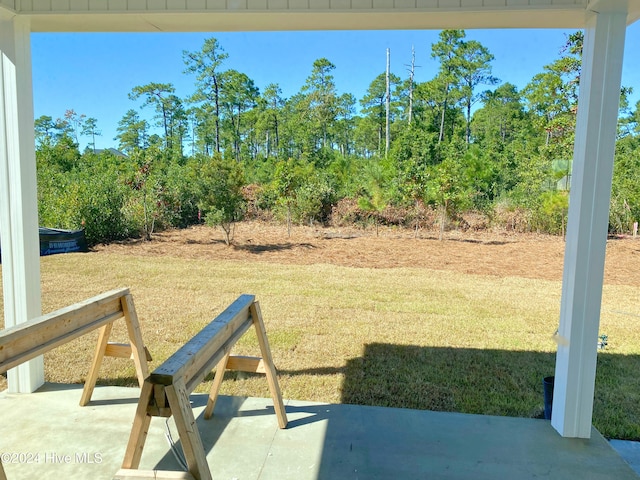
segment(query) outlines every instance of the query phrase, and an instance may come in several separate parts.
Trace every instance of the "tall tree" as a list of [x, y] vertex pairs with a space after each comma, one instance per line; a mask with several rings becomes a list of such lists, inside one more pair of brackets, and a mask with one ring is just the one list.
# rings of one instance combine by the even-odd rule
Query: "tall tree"
[[173, 94], [167, 97], [165, 102], [167, 114], [168, 138], [166, 145], [168, 149], [168, 153], [176, 158], [182, 158], [184, 142], [188, 135], [189, 130], [188, 125], [188, 116], [181, 99]]
[[101, 136], [102, 132], [97, 129], [97, 119], [92, 117], [91, 117], [86, 119], [86, 120], [82, 126], [82, 132], [81, 130], [82, 135], [90, 136], [91, 140], [90, 145], [95, 154], [96, 149], [95, 136]]
[[498, 145], [503, 147], [516, 136], [518, 131], [525, 126], [521, 124], [525, 116], [525, 111], [520, 94], [515, 85], [506, 82], [493, 91], [486, 91], [482, 96], [483, 105], [473, 116], [473, 137], [484, 146], [494, 148]]
[[87, 116], [83, 114], [79, 114], [72, 109], [65, 110], [64, 121], [66, 121], [69, 127], [69, 130], [72, 137], [76, 144], [79, 144], [79, 136], [83, 126], [86, 117]]
[[480, 85], [494, 85], [499, 81], [491, 75], [492, 68], [491, 63], [494, 58], [487, 48], [475, 40], [460, 42], [459, 47], [456, 53], [458, 57], [458, 73], [460, 80], [462, 99], [465, 107], [466, 127], [466, 142], [468, 146], [471, 140], [471, 113], [472, 105], [480, 98], [480, 94], [475, 89]]
[[242, 118], [244, 113], [255, 106], [259, 95], [259, 91], [252, 80], [245, 74], [234, 70], [227, 70], [220, 75], [220, 81], [222, 86], [220, 98], [220, 106], [225, 120], [230, 125], [229, 132], [233, 154], [236, 161], [240, 161], [240, 151], [242, 139]]
[[412, 122], [413, 116], [413, 105], [414, 83], [414, 78], [416, 65], [415, 64], [415, 49], [413, 45], [411, 50], [412, 54], [411, 59], [411, 64], [409, 65], [408, 92], [408, 97], [409, 101], [408, 108], [408, 122], [409, 126]]
[[119, 148], [124, 152], [130, 155], [144, 148], [148, 145], [148, 125], [146, 120], [141, 119], [136, 110], [129, 109], [118, 123], [117, 131], [118, 133], [114, 139], [119, 141]]
[[170, 133], [170, 129], [172, 113], [172, 109], [175, 104], [174, 95], [175, 89], [173, 85], [169, 83], [155, 83], [153, 82], [145, 85], [134, 87], [129, 95], [130, 100], [136, 100], [143, 96], [145, 99], [143, 106], [153, 106], [159, 119], [159, 125], [163, 128], [165, 147], [168, 151], [171, 147], [171, 143], [172, 139]]
[[301, 90], [306, 97], [306, 104], [308, 119], [311, 123], [311, 126], [318, 136], [322, 147], [327, 147], [329, 140], [328, 136], [329, 130], [329, 126], [335, 121], [336, 115], [337, 92], [333, 76], [331, 72], [335, 69], [335, 65], [325, 58], [321, 58], [314, 61], [311, 74], [306, 80], [304, 85]]
[[390, 99], [391, 95], [390, 86], [390, 50], [391, 49], [387, 48], [387, 57], [385, 79], [385, 156], [388, 156], [388, 152], [390, 147]]
[[185, 73], [195, 74], [197, 90], [192, 97], [193, 102], [209, 102], [213, 104], [213, 109], [215, 133], [215, 148], [217, 152], [221, 152], [220, 139], [220, 93], [221, 89], [220, 82], [220, 69], [223, 63], [228, 57], [216, 39], [212, 37], [205, 40], [203, 47], [199, 52], [191, 52], [183, 51], [183, 58], [187, 67]]
[[543, 72], [534, 76], [530, 83], [525, 87], [524, 92], [529, 108], [537, 117], [537, 125], [545, 134], [545, 149], [550, 161], [571, 158], [573, 146], [577, 108], [583, 36], [582, 32], [577, 32], [568, 36], [567, 42], [561, 52], [561, 57], [545, 67]]
[[337, 103], [336, 116], [336, 122], [334, 123], [333, 134], [334, 140], [338, 147], [339, 152], [343, 155], [347, 155], [351, 153], [352, 147], [352, 138], [354, 127], [354, 120], [356, 99], [352, 94], [348, 93], [339, 96]]
[[278, 153], [280, 145], [280, 122], [281, 110], [285, 101], [281, 98], [282, 92], [280, 88], [277, 84], [268, 84], [261, 97], [262, 102], [262, 111], [260, 117], [260, 122], [265, 135], [265, 154], [267, 158], [274, 153]]
[[[381, 154], [383, 145], [382, 143], [386, 120], [386, 73], [381, 73], [370, 84], [364, 96], [360, 101], [363, 114], [371, 119], [377, 125], [378, 141], [378, 153]], [[390, 114], [392, 122], [397, 113], [397, 93], [391, 100], [391, 107]], [[390, 84], [394, 87], [394, 91], [397, 89], [401, 82], [399, 77], [390, 73]]]
[[54, 122], [51, 116], [43, 115], [36, 119], [34, 123], [35, 133], [35, 137], [36, 141], [39, 145], [51, 143], [56, 133], [56, 122]]
[[440, 64], [438, 76], [434, 80], [434, 85], [439, 90], [440, 124], [438, 141], [442, 143], [445, 135], [446, 115], [451, 102], [456, 103], [459, 97], [455, 97], [453, 92], [460, 87], [460, 83], [459, 65], [460, 61], [459, 52], [466, 34], [463, 30], [442, 30], [439, 35], [439, 41], [432, 45], [432, 57], [438, 60]]

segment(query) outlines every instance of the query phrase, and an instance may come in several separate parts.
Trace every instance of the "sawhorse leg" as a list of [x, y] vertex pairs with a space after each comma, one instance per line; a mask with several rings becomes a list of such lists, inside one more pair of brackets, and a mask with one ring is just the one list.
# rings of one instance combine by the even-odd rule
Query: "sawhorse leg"
[[[132, 295], [128, 294], [121, 298], [121, 303], [130, 343], [128, 346], [131, 351], [131, 358], [133, 359], [139, 384], [142, 389], [144, 381], [149, 375], [148, 363], [137, 315]], [[100, 328], [98, 340], [94, 354], [94, 358], [85, 382], [80, 402], [80, 406], [86, 406], [90, 401], [95, 387], [102, 362], [107, 350], [109, 337], [113, 326], [113, 321]]]
[[288, 422], [282, 397], [277, 378], [276, 371], [266, 334], [266, 330], [264, 324], [259, 304], [258, 302], [254, 302], [250, 307], [250, 311], [260, 347], [266, 375], [269, 387], [274, 404], [275, 412], [277, 416], [279, 427], [282, 429], [286, 428]]
[[198, 480], [212, 480], [211, 473], [206, 458], [202, 442], [190, 402], [189, 398], [189, 394], [184, 384], [174, 384], [164, 387], [179, 435], [189, 472]]
[[203, 415], [204, 419], [210, 419], [213, 414], [213, 411], [217, 400], [220, 387], [223, 380], [226, 369], [230, 355], [229, 351], [218, 364], [216, 368], [216, 372], [214, 378], [210, 391], [206, 407]]
[[139, 465], [150, 424], [151, 416], [148, 412], [148, 408], [152, 400], [154, 392], [154, 385], [149, 382], [145, 381], [143, 385], [131, 432], [122, 466], [123, 469], [137, 469]]
[[80, 402], [80, 406], [85, 406], [89, 403], [97, 381], [98, 375], [107, 346], [108, 340], [113, 326], [112, 322], [100, 327], [97, 345], [94, 353], [94, 357], [87, 377], [84, 386]]

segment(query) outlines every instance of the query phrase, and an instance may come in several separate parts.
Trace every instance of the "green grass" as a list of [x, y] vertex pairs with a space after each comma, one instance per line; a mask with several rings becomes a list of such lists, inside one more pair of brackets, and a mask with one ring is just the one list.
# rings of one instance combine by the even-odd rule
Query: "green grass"
[[[122, 256], [103, 252], [46, 257], [42, 259], [43, 312], [49, 311], [113, 288], [128, 286], [133, 293], [146, 344], [154, 357], [151, 367], [156, 367], [242, 293], [254, 293], [260, 302], [285, 398], [539, 418], [543, 410], [542, 377], [554, 374], [555, 345], [551, 337], [558, 325], [561, 282], [482, 276], [412, 268], [382, 269], [349, 268], [332, 265], [280, 265], [269, 263]], [[640, 302], [638, 289], [630, 286], [606, 286], [604, 294], [601, 332], [609, 336], [609, 348], [599, 354], [594, 417], [594, 424], [606, 437], [640, 439], [640, 330], [635, 313]], [[89, 336], [56, 349], [44, 357], [47, 381], [81, 382], [89, 367], [95, 336]], [[266, 382], [262, 376], [227, 373], [221, 392], [230, 395], [269, 396]], [[106, 359], [98, 383], [133, 385], [135, 381], [133, 367], [123, 360]], [[254, 334], [249, 334], [239, 342], [234, 353], [254, 355], [259, 352]], [[198, 390], [207, 391], [211, 376]]]

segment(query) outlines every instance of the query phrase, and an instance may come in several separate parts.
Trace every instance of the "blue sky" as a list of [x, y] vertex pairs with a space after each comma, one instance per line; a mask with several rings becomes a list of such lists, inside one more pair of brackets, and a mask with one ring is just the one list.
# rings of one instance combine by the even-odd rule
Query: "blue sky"
[[[95, 140], [98, 148], [116, 147], [115, 135], [118, 122], [129, 108], [139, 108], [140, 102], [132, 102], [127, 95], [134, 86], [155, 82], [175, 84], [177, 96], [184, 98], [194, 91], [194, 77], [184, 74], [182, 51], [199, 51], [205, 39], [214, 35], [229, 56], [223, 67], [245, 72], [261, 90], [270, 83], [279, 83], [285, 98], [299, 91], [310, 72], [314, 60], [325, 57], [335, 64], [334, 76], [339, 93], [352, 93], [360, 100], [373, 79], [385, 69], [386, 49], [391, 48], [391, 71], [405, 79], [408, 75], [407, 66], [411, 60], [411, 45], [416, 51], [416, 82], [432, 79], [439, 65], [431, 58], [431, 45], [438, 39], [438, 31], [355, 31], [351, 32], [312, 32], [149, 34], [66, 34], [32, 33], [32, 50], [35, 118], [45, 114], [58, 119], [68, 109], [96, 118], [103, 135]], [[493, 74], [503, 82], [511, 82], [521, 89], [546, 65], [556, 59], [569, 31], [561, 30], [467, 30], [467, 39], [479, 40], [494, 55]], [[628, 28], [622, 85], [634, 87], [633, 104], [640, 98], [640, 59], [634, 46], [640, 45], [640, 21]], [[153, 114], [150, 110], [143, 117], [150, 119]]]

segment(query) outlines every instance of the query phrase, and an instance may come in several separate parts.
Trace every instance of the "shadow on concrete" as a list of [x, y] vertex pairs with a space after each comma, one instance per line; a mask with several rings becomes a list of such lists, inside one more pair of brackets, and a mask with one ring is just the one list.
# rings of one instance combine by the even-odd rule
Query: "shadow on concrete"
[[[196, 418], [196, 422], [203, 445], [205, 454], [209, 454], [225, 429], [234, 417], [242, 416], [246, 416], [245, 412], [240, 413], [241, 408], [246, 399], [242, 397], [234, 397], [220, 396], [216, 405], [216, 410], [213, 416], [208, 420], [204, 420], [203, 415], [204, 411]], [[175, 441], [174, 446], [174, 451], [170, 449], [158, 463], [154, 468], [159, 470], [180, 471], [184, 469], [177, 457], [176, 454], [184, 460], [184, 455], [177, 431], [172, 419], [166, 419], [162, 418], [161, 421], [165, 423], [165, 431], [171, 432], [171, 438]], [[204, 394], [192, 394], [190, 397], [192, 408], [205, 407], [207, 402], [208, 395]], [[266, 412], [263, 414], [276, 414], [272, 408], [270, 412]]]

